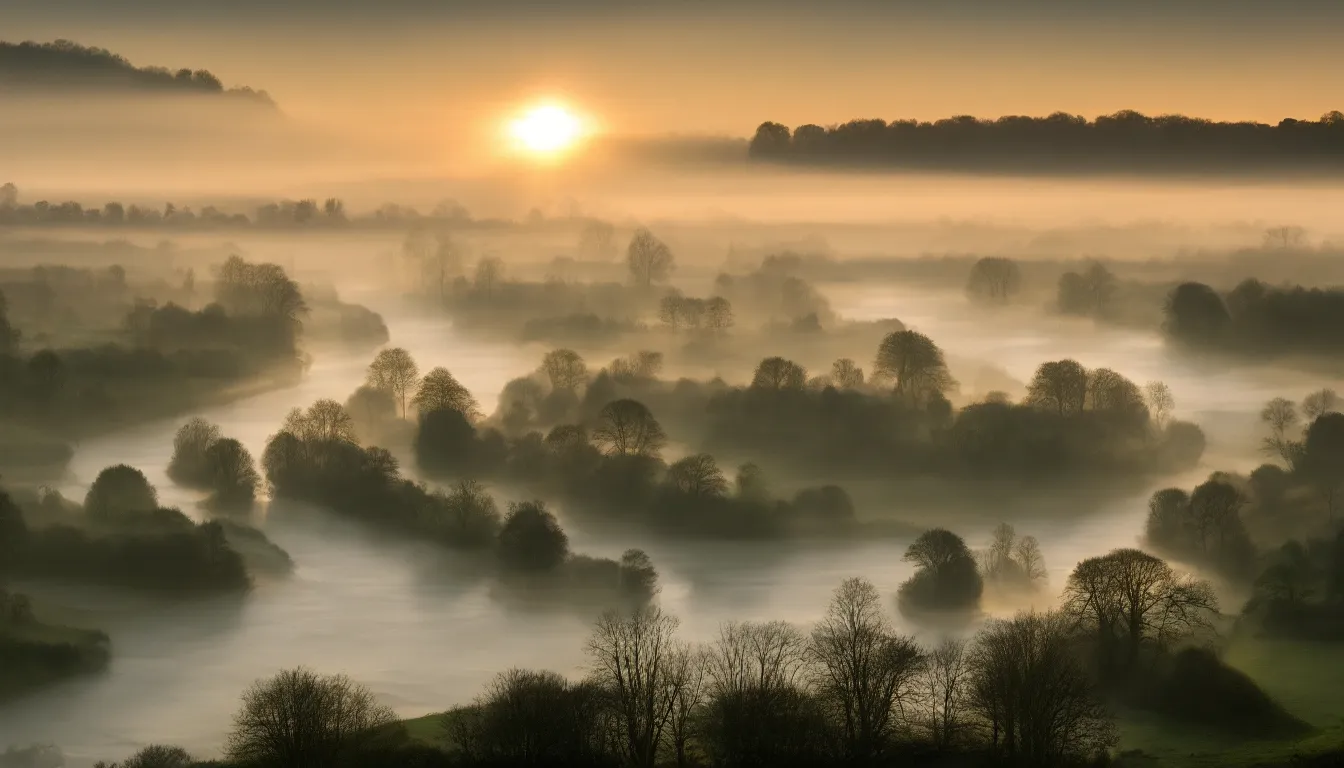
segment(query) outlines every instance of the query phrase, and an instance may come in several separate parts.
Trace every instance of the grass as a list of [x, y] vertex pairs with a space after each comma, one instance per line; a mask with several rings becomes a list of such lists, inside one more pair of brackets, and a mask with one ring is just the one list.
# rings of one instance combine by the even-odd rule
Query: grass
[[1224, 657], [1229, 664], [1247, 674], [1286, 710], [1318, 730], [1303, 738], [1280, 740], [1240, 740], [1227, 732], [1173, 723], [1155, 714], [1132, 711], [1122, 712], [1118, 721], [1121, 751], [1140, 750], [1144, 757], [1128, 756], [1122, 765], [1182, 768], [1243, 768], [1288, 764], [1295, 758], [1308, 758], [1344, 748], [1344, 648], [1330, 644], [1280, 640], [1248, 639], [1236, 641]]
[[443, 721], [444, 713], [439, 712], [426, 715], [418, 718], [406, 720], [402, 723], [412, 740], [417, 743], [447, 750], [450, 746], [446, 740], [443, 728]]

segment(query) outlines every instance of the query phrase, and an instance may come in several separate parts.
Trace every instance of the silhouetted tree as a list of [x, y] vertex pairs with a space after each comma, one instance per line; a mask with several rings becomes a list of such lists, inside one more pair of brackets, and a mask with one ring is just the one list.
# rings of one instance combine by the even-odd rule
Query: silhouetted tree
[[1166, 315], [1165, 330], [1173, 339], [1192, 344], [1217, 345], [1224, 341], [1232, 323], [1229, 313], [1220, 296], [1210, 287], [1201, 283], [1187, 282], [1179, 285], [1174, 289], [1168, 299], [1165, 310]]
[[653, 284], [666, 281], [674, 266], [674, 261], [672, 253], [668, 246], [652, 234], [648, 229], [640, 228], [634, 234], [627, 248], [627, 265], [635, 284], [647, 289]]
[[852, 359], [844, 358], [835, 361], [832, 366], [831, 373], [831, 384], [838, 389], [846, 390], [861, 387], [864, 383], [864, 374], [862, 368], [858, 367]]
[[804, 387], [807, 378], [805, 369], [792, 361], [779, 357], [771, 357], [763, 360], [757, 367], [751, 383], [752, 389], [783, 390], [789, 389], [800, 390]]
[[412, 402], [417, 411], [424, 414], [437, 410], [446, 409], [455, 410], [470, 418], [478, 412], [477, 402], [469, 391], [455, 379], [447, 369], [437, 366], [424, 376], [420, 383]]
[[122, 464], [104, 468], [89, 487], [84, 503], [86, 513], [95, 518], [111, 519], [133, 513], [152, 512], [158, 508], [157, 492], [139, 469]]
[[221, 436], [219, 427], [202, 418], [197, 417], [189, 420], [179, 429], [174, 438], [174, 451], [167, 470], [168, 476], [179, 484], [198, 488], [207, 487], [213, 479], [213, 470], [207, 458], [207, 451]]
[[415, 389], [419, 379], [418, 367], [408, 352], [401, 348], [388, 348], [379, 352], [369, 367], [367, 373], [367, 385], [374, 388], [386, 390], [396, 398], [400, 406], [402, 416], [406, 416], [406, 405], [407, 395]]
[[1028, 386], [1027, 403], [1065, 415], [1079, 413], [1084, 409], [1089, 388], [1089, 377], [1085, 368], [1073, 359], [1042, 363]]
[[669, 467], [667, 477], [668, 484], [679, 492], [694, 497], [721, 497], [727, 494], [728, 484], [713, 457], [707, 454], [695, 454], [679, 460]]
[[954, 384], [943, 357], [943, 352], [928, 337], [914, 331], [905, 330], [888, 334], [880, 344], [874, 366], [874, 375], [894, 380], [896, 394], [910, 398], [920, 398], [945, 392]]
[[553, 389], [574, 392], [586, 382], [588, 377], [588, 371], [583, 358], [571, 349], [558, 349], [547, 353], [543, 358], [541, 368], [550, 382]]
[[561, 529], [554, 515], [547, 510], [542, 501], [511, 503], [498, 539], [498, 550], [502, 563], [510, 569], [523, 572], [551, 571], [563, 564], [569, 554], [568, 536]]
[[265, 768], [320, 768], [348, 764], [373, 745], [379, 737], [400, 728], [395, 713], [378, 703], [371, 692], [342, 675], [322, 676], [303, 668], [282, 671], [270, 679], [255, 682], [244, 694], [226, 743], [228, 759]]
[[999, 257], [984, 257], [976, 261], [971, 270], [966, 287], [966, 293], [974, 299], [994, 303], [1008, 303], [1020, 289], [1021, 281], [1021, 272], [1016, 262], [1011, 259]]
[[660, 425], [646, 406], [632, 399], [620, 399], [612, 402], [603, 407], [598, 417], [598, 425], [592, 433], [592, 440], [610, 456], [656, 456], [666, 443], [666, 435]]
[[681, 649], [675, 638], [678, 620], [655, 607], [646, 607], [625, 615], [609, 611], [599, 619], [587, 644], [586, 650], [594, 679], [609, 692], [626, 759], [632, 765], [642, 768], [651, 768], [656, 764], [659, 746], [663, 741], [675, 710], [678, 687], [686, 683], [675, 674], [679, 669], [672, 662]]
[[932, 529], [922, 534], [907, 550], [903, 559], [916, 564], [916, 573], [902, 585], [899, 591], [899, 605], [903, 614], [916, 615], [931, 611], [963, 611], [977, 608], [983, 588], [983, 582], [976, 565], [974, 557], [960, 536], [944, 529]]
[[900, 722], [899, 713], [914, 703], [922, 655], [913, 640], [895, 633], [882, 613], [876, 589], [867, 581], [851, 577], [837, 589], [827, 612], [812, 632], [809, 653], [817, 690], [823, 701], [840, 714], [841, 734], [847, 758], [856, 763], [870, 762], [889, 748]]

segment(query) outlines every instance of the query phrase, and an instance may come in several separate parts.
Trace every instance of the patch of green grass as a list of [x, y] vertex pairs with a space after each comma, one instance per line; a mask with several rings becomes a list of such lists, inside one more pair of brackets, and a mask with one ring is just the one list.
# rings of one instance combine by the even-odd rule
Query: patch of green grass
[[450, 746], [445, 737], [443, 726], [444, 713], [439, 712], [403, 721], [402, 724], [413, 741], [417, 743], [446, 750]]
[[1288, 765], [1294, 758], [1310, 758], [1335, 750], [1344, 750], [1344, 647], [1334, 644], [1248, 638], [1235, 641], [1224, 656], [1228, 664], [1246, 673], [1287, 711], [1319, 730], [1305, 738], [1280, 740], [1238, 740], [1234, 733], [1176, 723], [1151, 713], [1129, 710], [1119, 713], [1120, 750], [1140, 750], [1152, 760], [1143, 761], [1131, 759], [1121, 764], [1178, 768], [1250, 768], [1254, 766]]

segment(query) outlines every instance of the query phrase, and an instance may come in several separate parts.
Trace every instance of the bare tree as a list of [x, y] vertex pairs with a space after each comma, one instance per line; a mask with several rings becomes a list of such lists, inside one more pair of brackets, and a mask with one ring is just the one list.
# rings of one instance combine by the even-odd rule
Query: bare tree
[[971, 672], [967, 641], [948, 638], [927, 654], [920, 680], [925, 703], [928, 732], [934, 744], [940, 749], [948, 749], [957, 745], [963, 740], [967, 726], [968, 688]]
[[1161, 381], [1148, 382], [1145, 388], [1146, 403], [1150, 413], [1159, 429], [1165, 429], [1175, 406], [1175, 401], [1169, 387]]
[[728, 483], [713, 457], [707, 454], [695, 454], [679, 460], [668, 467], [667, 482], [680, 492], [691, 496], [704, 497], [724, 497], [728, 489]]
[[880, 609], [880, 599], [872, 583], [851, 577], [837, 589], [827, 613], [812, 632], [809, 654], [818, 692], [840, 714], [845, 745], [851, 760], [865, 761], [883, 753], [893, 737], [906, 707], [913, 703], [922, 659], [919, 649], [911, 639], [895, 634]]
[[838, 389], [846, 390], [861, 387], [864, 383], [864, 374], [863, 369], [856, 365], [854, 360], [847, 358], [843, 358], [835, 361], [832, 366], [831, 375], [832, 384]]
[[1177, 638], [1206, 627], [1217, 610], [1217, 601], [1209, 584], [1174, 572], [1165, 561], [1134, 549], [1117, 549], [1107, 555], [1082, 561], [1070, 576], [1064, 594], [1063, 611], [1075, 621], [1096, 631], [1103, 660], [1108, 667], [1114, 660], [1113, 648], [1123, 641], [1125, 666], [1130, 669], [1137, 662], [1142, 644], [1147, 641], [1163, 648]]
[[1293, 466], [1297, 453], [1294, 446], [1300, 444], [1289, 436], [1291, 431], [1300, 423], [1296, 405], [1291, 401], [1284, 398], [1275, 398], [1266, 404], [1260, 414], [1260, 420], [1270, 427], [1271, 433], [1263, 442], [1262, 451], [1272, 455], [1277, 455]]
[[630, 399], [620, 399], [612, 402], [603, 407], [598, 416], [599, 424], [592, 434], [593, 442], [600, 447], [609, 455], [626, 456], [630, 455], [647, 456], [656, 456], [666, 443], [666, 434], [649, 409], [640, 402]]
[[458, 411], [469, 419], [475, 416], [478, 412], [477, 402], [468, 390], [456, 380], [446, 368], [436, 367], [426, 374], [420, 383], [415, 395], [412, 399], [412, 404], [422, 416], [436, 410], [449, 409]]
[[1320, 416], [1337, 410], [1341, 399], [1333, 389], [1325, 388], [1305, 396], [1300, 409], [1307, 422], [1313, 421]]
[[242, 695], [242, 703], [226, 741], [226, 753], [231, 760], [269, 768], [328, 768], [351, 759], [382, 732], [394, 728], [398, 721], [391, 709], [378, 703], [371, 692], [342, 675], [322, 676], [304, 668], [283, 671], [268, 680], [257, 681]]
[[541, 365], [541, 369], [548, 378], [554, 390], [575, 391], [588, 380], [588, 370], [582, 357], [572, 350], [568, 349], [558, 349], [547, 353], [543, 358]]
[[627, 265], [635, 284], [647, 289], [654, 283], [666, 281], [673, 268], [674, 260], [671, 250], [646, 228], [641, 228], [634, 233], [627, 249]]
[[673, 653], [669, 661], [669, 678], [672, 691], [671, 712], [665, 732], [665, 745], [675, 756], [677, 768], [685, 768], [690, 762], [688, 748], [692, 740], [693, 733], [705, 701], [707, 690], [707, 662], [706, 653], [702, 648], [679, 647]]
[[710, 686], [715, 696], [739, 695], [753, 692], [761, 694], [766, 698], [792, 690], [798, 685], [808, 660], [808, 640], [796, 627], [780, 620], [766, 623], [730, 622], [721, 626], [718, 639], [708, 651], [707, 663]]
[[493, 298], [500, 284], [503, 280], [504, 270], [504, 263], [498, 256], [486, 256], [477, 261], [473, 282], [475, 289], [489, 299]]
[[1306, 231], [1302, 226], [1288, 225], [1283, 225], [1266, 229], [1264, 234], [1263, 243], [1266, 248], [1285, 250], [1302, 247], [1306, 238]]
[[367, 385], [376, 389], [380, 389], [390, 392], [400, 405], [402, 417], [406, 415], [407, 395], [414, 390], [419, 380], [419, 372], [418, 367], [408, 352], [402, 348], [396, 347], [381, 350], [370, 365], [367, 372]]
[[677, 674], [677, 656], [682, 652], [674, 637], [679, 621], [653, 605], [625, 615], [608, 612], [599, 619], [586, 647], [594, 679], [612, 695], [628, 761], [639, 768], [651, 768], [656, 764], [658, 746], [663, 742], [676, 705], [678, 688], [685, 680]]
[[732, 307], [730, 302], [725, 298], [716, 296], [709, 299], [705, 302], [705, 327], [715, 335], [721, 335], [727, 332], [735, 323]]
[[993, 748], [1013, 764], [1044, 766], [1073, 764], [1092, 758], [1116, 742], [1112, 719], [1096, 695], [1086, 673], [1075, 660], [1070, 637], [1071, 620], [1057, 613], [1037, 614], [1020, 614], [1012, 620], [994, 620], [977, 636], [969, 659], [968, 706], [986, 725]]
[[353, 420], [343, 406], [333, 400], [325, 399], [316, 402], [306, 411], [296, 408], [290, 411], [286, 418], [282, 430], [305, 442], [337, 441], [356, 442]]
[[617, 251], [614, 241], [614, 228], [612, 224], [599, 220], [592, 220], [587, 223], [581, 232], [578, 249], [580, 255], [585, 259], [604, 262], [611, 261]]

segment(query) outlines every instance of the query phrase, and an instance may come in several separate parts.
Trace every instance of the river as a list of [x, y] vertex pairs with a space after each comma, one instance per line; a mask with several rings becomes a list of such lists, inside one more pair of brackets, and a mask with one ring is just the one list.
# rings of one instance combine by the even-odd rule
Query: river
[[[56, 743], [76, 768], [100, 759], [118, 759], [151, 742], [178, 743], [200, 756], [218, 755], [240, 694], [249, 683], [287, 666], [304, 664], [323, 672], [343, 672], [369, 687], [402, 716], [417, 716], [469, 700], [493, 674], [515, 665], [578, 673], [589, 617], [559, 613], [538, 616], [503, 607], [480, 581], [443, 578], [446, 556], [414, 543], [373, 541], [352, 526], [333, 519], [318, 528], [270, 525], [267, 533], [296, 560], [292, 579], [265, 582], [245, 598], [176, 604], [48, 587], [34, 591], [41, 602], [60, 605], [110, 632], [115, 658], [107, 674], [60, 684], [0, 709], [0, 744]], [[1204, 423], [1212, 439], [1205, 467], [1173, 482], [1189, 486], [1215, 467], [1245, 469], [1254, 458], [1246, 449], [1259, 404], [1276, 395], [1300, 396], [1310, 384], [1253, 371], [1227, 372], [1216, 379], [1168, 359], [1156, 337], [1132, 331], [1092, 329], [1025, 313], [1009, 322], [985, 323], [954, 297], [832, 285], [825, 289], [845, 315], [856, 318], [895, 316], [941, 343], [954, 361], [988, 360], [1021, 381], [1042, 361], [1071, 355], [1090, 367], [1110, 366], [1140, 382], [1161, 377], [1178, 398], [1178, 415]], [[709, 639], [723, 620], [784, 618], [805, 625], [819, 616], [835, 586], [846, 576], [865, 575], [889, 596], [911, 571], [900, 558], [907, 542], [891, 540], [853, 545], [698, 543], [692, 545], [596, 540], [574, 531], [576, 550], [610, 556], [632, 543], [647, 549], [663, 576], [662, 604], [681, 617], [686, 639]], [[448, 323], [414, 318], [367, 300], [387, 318], [394, 344], [408, 349], [424, 369], [444, 364], [491, 410], [502, 384], [536, 365], [538, 349], [489, 345], [456, 337]], [[321, 354], [302, 384], [201, 412], [257, 455], [290, 409], [327, 396], [342, 401], [361, 383], [370, 354]], [[115, 462], [139, 466], [159, 489], [163, 503], [192, 511], [199, 498], [172, 485], [165, 474], [178, 418], [86, 441], [77, 448], [64, 494], [77, 500], [100, 469]], [[1055, 591], [1078, 559], [1137, 542], [1148, 493], [1074, 520], [1013, 520], [1040, 540]], [[982, 543], [989, 531], [964, 531], [972, 545]]]

